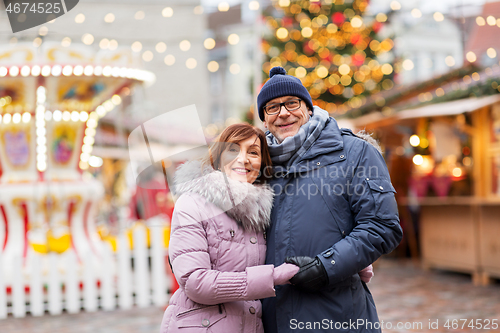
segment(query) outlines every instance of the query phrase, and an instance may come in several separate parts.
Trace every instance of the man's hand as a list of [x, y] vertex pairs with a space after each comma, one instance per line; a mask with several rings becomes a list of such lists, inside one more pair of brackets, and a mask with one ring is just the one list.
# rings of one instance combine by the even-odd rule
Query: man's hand
[[313, 292], [319, 291], [328, 284], [328, 277], [325, 269], [322, 263], [317, 257], [313, 258], [305, 256], [301, 256], [297, 257], [286, 257], [285, 262], [299, 266], [300, 268], [298, 272], [295, 276], [290, 279], [291, 284], [297, 287], [306, 291]]

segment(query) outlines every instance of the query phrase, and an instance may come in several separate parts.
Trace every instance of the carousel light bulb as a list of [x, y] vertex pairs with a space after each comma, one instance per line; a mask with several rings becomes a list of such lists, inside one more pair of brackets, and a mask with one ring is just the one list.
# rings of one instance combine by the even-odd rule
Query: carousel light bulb
[[87, 126], [91, 128], [96, 128], [97, 126], [97, 121], [91, 118], [87, 121]]
[[31, 113], [27, 112], [26, 112], [22, 115], [22, 119], [23, 123], [28, 123], [31, 119]]
[[92, 151], [92, 147], [93, 146], [89, 145], [84, 144], [82, 147], [82, 152], [85, 153], [90, 154]]
[[103, 103], [103, 106], [107, 112], [109, 112], [114, 109], [114, 104], [109, 100], [108, 100]]
[[111, 73], [112, 76], [115, 77], [119, 77], [120, 75], [120, 68], [118, 67], [113, 67]]
[[44, 86], [39, 86], [37, 89], [36, 94], [37, 92], [37, 97], [40, 97], [41, 95], [45, 95], [46, 91]]
[[88, 161], [90, 157], [91, 156], [87, 153], [82, 153], [80, 156], [80, 160], [85, 162], [89, 162]]
[[87, 136], [95, 136], [96, 132], [97, 131], [93, 128], [88, 127], [87, 129], [86, 127], [85, 134]]
[[113, 69], [109, 66], [105, 66], [103, 69], [102, 74], [103, 76], [107, 77], [111, 76], [112, 70]]
[[41, 119], [36, 120], [36, 125], [37, 129], [39, 127], [44, 127], [46, 123], [44, 119], [43, 118]]
[[61, 121], [62, 119], [62, 112], [58, 110], [56, 110], [54, 111], [52, 116], [54, 121], [57, 122]]
[[87, 162], [81, 161], [79, 163], [79, 167], [83, 170], [85, 170], [89, 168], [89, 166]]
[[11, 66], [9, 72], [10, 76], [15, 77], [19, 74], [19, 68], [16, 66]]
[[54, 65], [52, 68], [51, 72], [52, 76], [55, 76], [56, 77], [61, 75], [62, 73], [62, 66], [60, 65]]
[[83, 140], [83, 141], [85, 145], [89, 145], [90, 146], [94, 144], [95, 140], [93, 137], [89, 136], [85, 136]]
[[34, 76], [39, 76], [41, 73], [41, 67], [37, 65], [36, 65], [31, 68], [31, 75]]
[[102, 166], [103, 164], [103, 159], [101, 157], [95, 156], [90, 156], [89, 160], [88, 162], [91, 167], [93, 167], [97, 168]]
[[44, 115], [45, 122], [46, 121], [50, 121], [52, 118], [52, 112], [47, 110]]
[[7, 68], [2, 66], [1, 68], [0, 66], [0, 77], [2, 77], [6, 76], [8, 72]]
[[71, 113], [68, 111], [64, 111], [62, 115], [62, 120], [65, 121], [69, 121], [71, 118]]
[[125, 78], [123, 77], [127, 77], [128, 71], [128, 69], [124, 67], [120, 68], [120, 75], [118, 76]]
[[78, 65], [73, 68], [73, 74], [76, 76], [80, 76], [82, 75], [84, 70], [83, 66], [79, 65]]
[[51, 72], [51, 67], [48, 65], [46, 65], [42, 67], [41, 71], [41, 75], [45, 77], [49, 76]]
[[81, 111], [79, 115], [79, 119], [81, 122], [85, 122], [87, 121], [89, 117], [87, 112], [83, 111]]
[[45, 145], [46, 143], [46, 138], [42, 136], [43, 137], [37, 137], [37, 145]]
[[2, 122], [2, 115], [0, 113], [0, 125]]
[[8, 124], [10, 123], [12, 118], [11, 114], [7, 113], [8, 114], [4, 114], [3, 119], [4, 124]]
[[37, 154], [42, 155], [44, 155], [47, 151], [47, 147], [44, 145], [38, 145], [36, 149]]
[[84, 75], [89, 76], [93, 75], [94, 70], [92, 65], [87, 65], [84, 70]]
[[106, 109], [101, 105], [100, 105], [96, 108], [96, 112], [99, 116], [100, 117], [104, 117], [106, 113]]
[[15, 113], [12, 118], [13, 123], [17, 124], [20, 123], [22, 118], [21, 114], [17, 113]]
[[94, 69], [94, 74], [95, 76], [99, 76], [102, 75], [103, 69], [101, 66], [96, 66]]
[[91, 112], [89, 116], [89, 119], [94, 119], [96, 122], [99, 118], [99, 117], [97, 113], [95, 112]]
[[78, 111], [72, 111], [71, 114], [71, 119], [74, 123], [75, 122], [79, 121], [80, 117], [80, 115]]
[[115, 94], [115, 95], [112, 96], [111, 100], [113, 104], [118, 105], [122, 102], [122, 100], [120, 96]]
[[46, 131], [45, 127], [39, 127], [36, 129], [36, 133], [38, 137], [44, 136], [46, 135]]
[[45, 162], [38, 162], [37, 165], [37, 169], [42, 172], [46, 170], [47, 166]]
[[72, 66], [68, 65], [64, 66], [64, 67], [62, 71], [62, 73], [64, 76], [68, 76], [72, 75], [73, 70]]
[[21, 68], [21, 74], [24, 78], [25, 77], [29, 76], [31, 71], [29, 66], [26, 66], [26, 65]]
[[462, 175], [462, 171], [461, 168], [457, 167], [455, 167], [452, 171], [452, 175], [455, 177], [459, 177]]

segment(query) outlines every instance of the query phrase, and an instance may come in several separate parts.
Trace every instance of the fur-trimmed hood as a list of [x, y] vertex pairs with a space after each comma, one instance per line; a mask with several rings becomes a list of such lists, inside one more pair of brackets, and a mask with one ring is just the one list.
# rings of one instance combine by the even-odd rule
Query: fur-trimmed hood
[[180, 196], [181, 194], [189, 192], [199, 194], [209, 202], [221, 209], [230, 217], [236, 221], [243, 229], [261, 232], [265, 230], [269, 225], [270, 221], [270, 214], [273, 203], [273, 198], [274, 194], [271, 188], [266, 184], [260, 185], [256, 185], [240, 182], [232, 179], [220, 171], [214, 169], [210, 166], [202, 166], [201, 160], [193, 160], [185, 163], [180, 166], [175, 173], [173, 190], [175, 195]]

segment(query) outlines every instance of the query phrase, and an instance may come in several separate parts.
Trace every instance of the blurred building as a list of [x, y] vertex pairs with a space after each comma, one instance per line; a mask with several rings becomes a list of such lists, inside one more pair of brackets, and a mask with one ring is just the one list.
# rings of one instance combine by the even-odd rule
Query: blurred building
[[[382, 0], [374, 0], [371, 6], [373, 16], [381, 12], [386, 14], [387, 20], [381, 32], [382, 35], [394, 37], [395, 46], [394, 51], [395, 60], [401, 62], [402, 67], [398, 74], [398, 83], [409, 84], [416, 82], [421, 82], [440, 75], [463, 65], [463, 36], [460, 24], [456, 22], [456, 17], [448, 15], [449, 9], [441, 3], [430, 4], [428, 3], [422, 4], [417, 1], [404, 1], [398, 2]], [[382, 59], [388, 61], [393, 59]]]
[[500, 52], [500, 40], [498, 36], [500, 25], [500, 1], [483, 4], [482, 12], [474, 18], [474, 23], [471, 28], [469, 37], [466, 44], [467, 57], [471, 60], [477, 59], [480, 64], [484, 66], [490, 66], [497, 63], [499, 59], [498, 52]]
[[209, 59], [211, 106], [211, 118], [213, 123], [223, 124], [226, 119], [230, 122], [240, 119], [248, 119], [254, 100], [254, 90], [259, 85], [254, 82], [261, 82], [260, 73], [260, 60], [261, 56], [259, 19], [261, 7], [269, 1], [258, 2], [245, 0], [241, 4], [231, 7], [226, 11], [214, 11], [208, 15], [208, 29], [205, 36], [211, 39], [208, 43], [216, 42], [213, 46], [209, 44], [210, 50], [208, 55]]

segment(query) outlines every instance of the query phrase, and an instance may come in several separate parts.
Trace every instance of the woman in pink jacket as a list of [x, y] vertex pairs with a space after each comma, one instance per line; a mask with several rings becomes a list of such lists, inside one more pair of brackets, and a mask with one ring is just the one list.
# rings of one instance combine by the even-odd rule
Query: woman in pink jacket
[[276, 267], [264, 264], [266, 247], [265, 230], [268, 225], [273, 201], [273, 193], [264, 180], [271, 173], [271, 162], [264, 134], [261, 130], [246, 124], [236, 124], [225, 129], [211, 149], [206, 160], [188, 162], [180, 166], [175, 176], [175, 193], [180, 196], [176, 203], [172, 221], [169, 254], [174, 274], [180, 286], [172, 297], [163, 318], [161, 333], [180, 332], [263, 332], [261, 303], [259, 299], [275, 296], [274, 286], [287, 283], [299, 269], [296, 265], [286, 264]]

